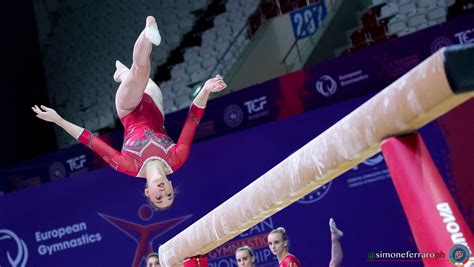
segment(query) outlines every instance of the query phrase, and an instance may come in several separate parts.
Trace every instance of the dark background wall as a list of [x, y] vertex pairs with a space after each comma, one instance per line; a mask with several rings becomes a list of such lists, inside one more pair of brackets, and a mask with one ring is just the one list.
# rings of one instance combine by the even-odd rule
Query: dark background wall
[[0, 9], [1, 41], [0, 51], [1, 59], [0, 86], [0, 105], [1, 109], [0, 116], [1, 125], [0, 138], [3, 144], [3, 152], [0, 159], [0, 167], [10, 165], [16, 162], [29, 159], [36, 155], [50, 151], [56, 148], [54, 137], [53, 126], [36, 119], [30, 108], [33, 104], [48, 104], [47, 90], [43, 74], [43, 70], [32, 1], [11, 1]]

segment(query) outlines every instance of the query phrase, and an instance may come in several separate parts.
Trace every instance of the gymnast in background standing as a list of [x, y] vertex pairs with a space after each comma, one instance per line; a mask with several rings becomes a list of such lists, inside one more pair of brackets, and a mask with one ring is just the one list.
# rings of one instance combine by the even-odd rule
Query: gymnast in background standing
[[[279, 267], [301, 267], [302, 265], [297, 257], [289, 253], [289, 241], [286, 232], [285, 228], [279, 227], [271, 231], [267, 238], [269, 247], [271, 251], [277, 258], [279, 263]], [[343, 257], [343, 253], [341, 245], [339, 240], [343, 236], [343, 232], [336, 227], [334, 220], [330, 217], [329, 224], [331, 235], [331, 260], [329, 264], [330, 267], [340, 267]]]
[[159, 256], [157, 253], [151, 253], [147, 256], [146, 261], [146, 267], [160, 267]]
[[247, 246], [242, 246], [237, 249], [235, 253], [235, 257], [237, 262], [238, 267], [255, 267], [255, 260], [254, 253], [251, 247]]

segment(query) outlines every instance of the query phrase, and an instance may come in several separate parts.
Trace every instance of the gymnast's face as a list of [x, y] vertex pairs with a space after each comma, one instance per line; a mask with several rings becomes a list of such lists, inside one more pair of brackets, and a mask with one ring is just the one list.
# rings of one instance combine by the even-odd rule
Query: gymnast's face
[[150, 257], [147, 262], [146, 265], [146, 267], [160, 267], [160, 265], [158, 257]]
[[288, 240], [283, 240], [282, 234], [280, 233], [270, 233], [267, 238], [269, 247], [272, 253], [276, 256], [282, 255], [283, 253], [287, 251], [288, 244]]
[[239, 250], [241, 251], [237, 251], [235, 256], [236, 258], [237, 263], [239, 267], [252, 267], [254, 262], [254, 257], [249, 254], [251, 253], [247, 250]]
[[152, 179], [148, 186], [145, 190], [145, 194], [153, 204], [155, 206], [159, 209], [164, 209], [169, 208], [173, 204], [174, 198], [174, 191], [173, 186], [170, 180], [165, 177], [157, 177], [159, 178]]

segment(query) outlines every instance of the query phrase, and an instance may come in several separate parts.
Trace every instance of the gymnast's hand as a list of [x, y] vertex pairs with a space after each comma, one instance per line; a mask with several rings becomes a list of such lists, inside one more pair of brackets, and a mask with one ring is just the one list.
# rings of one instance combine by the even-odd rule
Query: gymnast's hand
[[219, 75], [215, 75], [217, 76], [206, 81], [202, 89], [208, 92], [217, 92], [221, 91], [227, 87], [226, 83], [224, 82], [222, 77]]
[[42, 105], [39, 108], [36, 104], [32, 109], [36, 114], [36, 118], [37, 117], [45, 121], [52, 122], [57, 124], [62, 118], [61, 117], [55, 110]]

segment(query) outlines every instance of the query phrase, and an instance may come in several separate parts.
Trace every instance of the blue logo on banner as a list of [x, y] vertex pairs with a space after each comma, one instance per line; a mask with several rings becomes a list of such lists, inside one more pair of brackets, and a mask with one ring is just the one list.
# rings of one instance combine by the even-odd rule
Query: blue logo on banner
[[358, 165], [353, 167], [352, 169], [355, 170], [359, 169], [359, 167], [363, 164], [370, 167], [375, 166], [384, 161], [384, 158], [382, 154], [380, 153], [366, 160], [360, 164]]
[[332, 181], [329, 182], [323, 185], [311, 193], [301, 198], [298, 202], [298, 203], [305, 204], [310, 204], [316, 202], [324, 197], [330, 189], [331, 187]]
[[11, 250], [6, 250], [6, 254], [8, 258], [8, 260], [11, 265], [12, 266], [25, 267], [28, 260], [28, 250], [24, 241], [18, 237], [15, 233], [7, 229], [1, 229], [0, 232], [0, 240], [10, 240], [14, 241], [16, 248], [15, 248], [10, 251]]
[[431, 54], [432, 54], [439, 50], [439, 49], [453, 44], [453, 43], [450, 38], [443, 36], [441, 36], [437, 38], [431, 43], [430, 50]]
[[336, 93], [337, 87], [337, 83], [331, 76], [327, 75], [322, 75], [318, 80], [315, 85], [318, 92], [323, 95], [323, 96], [328, 97]]
[[290, 12], [290, 17], [295, 38], [297, 40], [313, 35], [319, 27], [321, 21], [325, 18], [327, 13], [325, 3], [325, 1], [321, 1], [321, 3], [315, 4], [305, 8], [297, 10], [291, 13]]
[[243, 120], [243, 113], [242, 109], [237, 105], [233, 104], [227, 107], [224, 111], [224, 116], [223, 114], [225, 124], [233, 128], [240, 126]]
[[60, 162], [55, 162], [51, 164], [49, 168], [49, 176], [52, 181], [54, 181], [63, 178], [67, 176], [67, 172], [65, 166]]

